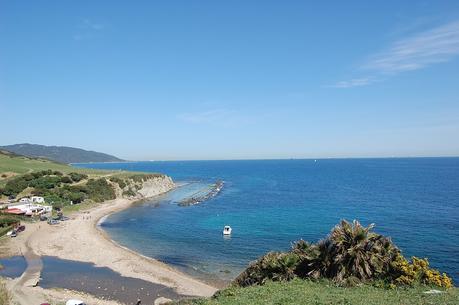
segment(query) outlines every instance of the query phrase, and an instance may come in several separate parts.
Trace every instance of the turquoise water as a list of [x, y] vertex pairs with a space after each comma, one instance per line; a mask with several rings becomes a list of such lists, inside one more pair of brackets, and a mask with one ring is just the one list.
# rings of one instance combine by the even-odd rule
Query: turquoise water
[[[410, 159], [354, 159], [298, 160], [222, 161], [148, 162], [97, 164], [77, 164], [84, 167], [140, 171], [161, 172], [171, 176], [176, 181], [194, 181], [189, 184], [154, 201], [144, 202], [124, 211], [110, 216], [102, 226], [116, 241], [143, 254], [162, 260], [196, 276], [227, 280], [233, 278], [251, 261], [270, 250], [284, 250], [289, 248], [292, 242], [301, 238], [314, 242], [324, 237], [340, 219], [358, 219], [364, 224], [375, 223], [377, 232], [390, 236], [407, 256], [429, 257], [433, 266], [449, 273], [459, 283], [459, 162], [459, 158], [414, 158]], [[195, 206], [187, 207], [177, 206], [174, 202], [197, 190], [208, 188], [210, 183], [220, 179], [226, 181], [223, 191], [215, 198]], [[221, 233], [223, 225], [232, 225], [233, 231], [231, 238], [224, 238]]]

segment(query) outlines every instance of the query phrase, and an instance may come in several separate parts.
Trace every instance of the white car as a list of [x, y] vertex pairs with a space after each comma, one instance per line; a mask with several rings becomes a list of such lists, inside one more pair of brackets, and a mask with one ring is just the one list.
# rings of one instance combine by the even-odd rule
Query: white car
[[70, 299], [72, 300], [68, 300], [66, 303], [66, 305], [86, 305], [83, 301], [74, 299]]

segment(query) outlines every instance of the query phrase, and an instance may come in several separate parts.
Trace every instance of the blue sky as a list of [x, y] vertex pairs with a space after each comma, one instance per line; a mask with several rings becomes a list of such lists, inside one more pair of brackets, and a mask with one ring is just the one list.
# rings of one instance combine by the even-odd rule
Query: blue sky
[[111, 153], [130, 160], [358, 157], [419, 156], [459, 156], [459, 1], [322, 1], [318, 3], [299, 1], [16, 1], [0, 0], [0, 105], [2, 128], [0, 144], [29, 143], [71, 146]]

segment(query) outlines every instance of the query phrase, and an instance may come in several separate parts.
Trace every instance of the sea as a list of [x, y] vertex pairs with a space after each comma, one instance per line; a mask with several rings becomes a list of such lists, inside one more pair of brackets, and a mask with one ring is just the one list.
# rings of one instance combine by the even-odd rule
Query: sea
[[[431, 265], [452, 276], [456, 284], [459, 283], [459, 158], [383, 158], [379, 159], [337, 159], [198, 161], [135, 162], [74, 164], [78, 167], [163, 173], [172, 177], [180, 186], [172, 191], [155, 199], [140, 202], [127, 209], [109, 216], [100, 225], [114, 241], [142, 254], [162, 261], [202, 280], [227, 282], [234, 278], [251, 262], [267, 252], [288, 250], [294, 241], [303, 239], [314, 243], [325, 237], [341, 219], [358, 220], [364, 225], [375, 224], [375, 231], [390, 237], [406, 256], [428, 257]], [[220, 193], [210, 199], [193, 206], [180, 206], [177, 202], [212, 189], [213, 184], [221, 179], [225, 183]], [[232, 226], [232, 234], [229, 238], [222, 235], [224, 225]]]

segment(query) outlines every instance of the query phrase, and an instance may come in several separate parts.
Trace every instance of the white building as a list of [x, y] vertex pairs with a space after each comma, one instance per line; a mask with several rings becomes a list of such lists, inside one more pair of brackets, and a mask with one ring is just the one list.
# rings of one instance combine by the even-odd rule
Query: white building
[[37, 196], [32, 196], [31, 199], [32, 202], [35, 203], [44, 203], [45, 201], [43, 197]]
[[40, 214], [41, 213], [47, 213], [52, 211], [52, 206], [48, 206], [30, 203], [22, 203], [24, 204], [20, 204], [8, 205], [8, 210], [19, 210], [27, 214], [36, 213]]

